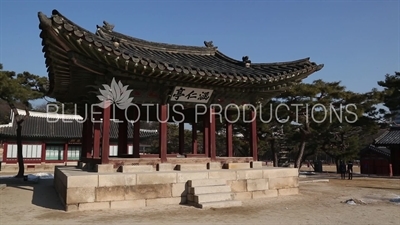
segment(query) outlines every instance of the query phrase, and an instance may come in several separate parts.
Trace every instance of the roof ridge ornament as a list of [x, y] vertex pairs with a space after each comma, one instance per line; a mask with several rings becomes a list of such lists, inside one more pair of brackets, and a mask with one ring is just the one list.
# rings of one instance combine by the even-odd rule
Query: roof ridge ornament
[[208, 48], [218, 49], [217, 48], [217, 47], [213, 45], [213, 41], [204, 41], [205, 46]]
[[103, 21], [103, 28], [108, 31], [111, 32], [112, 32], [115, 26], [116, 25], [111, 24], [106, 21]]
[[248, 56], [243, 56], [242, 59], [242, 61], [246, 67], [250, 67], [251, 63], [251, 59], [250, 61]]

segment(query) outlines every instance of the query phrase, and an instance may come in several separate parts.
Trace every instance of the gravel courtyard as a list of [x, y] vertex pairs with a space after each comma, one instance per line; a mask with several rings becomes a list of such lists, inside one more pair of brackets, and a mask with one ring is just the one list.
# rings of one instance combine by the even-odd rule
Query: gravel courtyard
[[[366, 178], [359, 177], [352, 180], [342, 180], [330, 177], [330, 182], [300, 183], [300, 195], [244, 201], [243, 207], [237, 208], [202, 210], [187, 206], [164, 206], [141, 209], [73, 212], [69, 213], [64, 212], [52, 185], [52, 180], [42, 180], [37, 184], [29, 184], [21, 181], [17, 182], [4, 179], [0, 179], [0, 183], [8, 183], [6, 188], [0, 190], [0, 224], [108, 224], [239, 224], [369, 224], [398, 224], [400, 220], [400, 179]], [[343, 203], [350, 198], [363, 204], [354, 205]], [[302, 182], [311, 178], [302, 178]]]

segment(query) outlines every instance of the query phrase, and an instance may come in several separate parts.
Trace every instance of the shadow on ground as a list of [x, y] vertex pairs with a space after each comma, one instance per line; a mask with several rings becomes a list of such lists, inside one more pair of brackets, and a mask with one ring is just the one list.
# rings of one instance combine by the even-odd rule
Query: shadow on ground
[[64, 210], [60, 200], [56, 191], [53, 185], [53, 179], [41, 179], [36, 183], [28, 181], [25, 181], [21, 178], [8, 177], [6, 178], [0, 178], [0, 184], [6, 184], [7, 188], [16, 188], [24, 190], [32, 191], [32, 199], [31, 203], [37, 206], [49, 209], [58, 210]]

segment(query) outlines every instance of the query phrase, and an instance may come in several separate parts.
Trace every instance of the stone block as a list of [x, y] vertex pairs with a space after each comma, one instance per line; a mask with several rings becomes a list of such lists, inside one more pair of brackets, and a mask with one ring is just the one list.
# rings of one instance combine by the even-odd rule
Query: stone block
[[[34, 168], [35, 171], [44, 171], [45, 167], [45, 166], [41, 164], [39, 165], [35, 165]], [[65, 164], [68, 165], [68, 163]]]
[[278, 189], [278, 194], [281, 196], [294, 195], [299, 194], [299, 189], [297, 188], [287, 188], [283, 189]]
[[267, 168], [263, 170], [263, 178], [270, 178], [287, 177], [298, 177], [299, 174], [298, 169], [299, 168], [278, 168], [274, 167], [272, 168]]
[[54, 184], [54, 186], [62, 203], [63, 204], [65, 205], [66, 204], [67, 192], [67, 188], [59, 181], [55, 181]]
[[171, 197], [172, 195], [172, 185], [170, 184], [154, 184], [150, 185], [142, 185], [126, 186], [125, 189], [125, 200], [147, 199], [160, 198], [164, 198]]
[[135, 174], [124, 174], [125, 180], [125, 185], [127, 186], [136, 185], [137, 183], [137, 175]]
[[80, 203], [79, 206], [79, 211], [92, 210], [96, 210], [109, 209], [110, 207], [110, 202], [93, 202], [91, 203]]
[[209, 178], [212, 179], [219, 179], [232, 180], [236, 180], [236, 171], [222, 170], [218, 170], [216, 171], [209, 171]]
[[219, 162], [208, 162], [207, 165], [207, 169], [210, 170], [218, 170], [222, 168], [221, 163]]
[[113, 201], [120, 201], [125, 199], [125, 186], [113, 186], [111, 187], [98, 187], [95, 189], [96, 197], [96, 202]]
[[121, 166], [121, 172], [124, 173], [128, 173], [145, 172], [153, 172], [154, 170], [153, 166], [151, 165], [125, 165]]
[[268, 183], [266, 179], [255, 179], [251, 180], [247, 180], [247, 191], [252, 191], [267, 190], [268, 188]]
[[188, 191], [188, 186], [186, 182], [184, 183], [180, 183], [172, 184], [172, 197], [186, 196]]
[[226, 163], [223, 165], [223, 169], [250, 169], [250, 164], [248, 163]]
[[241, 192], [246, 192], [247, 190], [247, 181], [245, 180], [234, 180], [232, 181], [228, 181], [228, 185], [230, 185], [232, 192], [236, 192], [234, 193]]
[[174, 167], [171, 163], [160, 163], [159, 165], [158, 163], [156, 167], [157, 171], [171, 171], [175, 168]]
[[223, 193], [225, 193], [232, 192], [230, 186], [226, 185], [219, 185], [217, 186], [206, 186], [192, 187], [189, 189], [189, 193], [196, 195], [203, 194]]
[[176, 172], [177, 178], [176, 182], [178, 183], [187, 182], [188, 180], [192, 180], [207, 179], [208, 177], [208, 171], [205, 171], [201, 172]]
[[105, 187], [120, 186], [124, 186], [125, 184], [125, 177], [124, 175], [115, 173], [116, 174], [102, 174], [98, 175], [98, 186], [101, 187]]
[[146, 206], [146, 200], [144, 199], [140, 199], [138, 200], [134, 200], [116, 201], [111, 201], [110, 204], [110, 208], [113, 209], [119, 209], [136, 208], [141, 208]]
[[146, 206], [152, 206], [165, 205], [169, 205], [184, 204], [187, 202], [187, 198], [185, 197], [173, 197], [169, 198], [164, 198], [150, 199], [146, 199]]
[[121, 186], [123, 186], [128, 185], [128, 186], [132, 185], [136, 185], [136, 174], [128, 174], [115, 173], [111, 174], [99, 174], [98, 177], [99, 182], [98, 186], [101, 187]]
[[261, 161], [254, 161], [250, 162], [250, 167], [253, 168], [262, 168], [263, 164], [263, 162]]
[[252, 199], [252, 192], [237, 192], [239, 193], [234, 193], [233, 198], [235, 200], [247, 200]]
[[207, 186], [220, 185], [226, 185], [227, 183], [227, 181], [223, 179], [219, 178], [220, 179], [207, 179], [193, 180], [189, 180], [188, 183], [189, 187]]
[[276, 190], [264, 190], [262, 191], [257, 191], [251, 192], [252, 194], [252, 198], [255, 199], [262, 198], [277, 197], [278, 195], [278, 191]]
[[158, 173], [139, 173], [135, 176], [137, 176], [137, 183], [138, 185], [145, 184], [166, 184], [177, 183], [177, 177], [176, 172], [160, 172]]
[[69, 187], [67, 186], [68, 184], [68, 178], [66, 174], [61, 170], [59, 169], [61, 168], [56, 168], [55, 170], [54, 179], [56, 179], [60, 180], [65, 187]]
[[115, 170], [112, 164], [96, 164], [96, 172], [101, 173], [114, 173], [115, 171]]
[[278, 189], [287, 188], [298, 187], [298, 177], [280, 177], [276, 178], [270, 178], [268, 184], [269, 189]]
[[249, 169], [247, 170], [239, 170], [235, 173], [237, 173], [237, 180], [239, 180], [246, 179], [244, 180], [251, 179], [259, 179], [263, 178], [263, 170], [259, 169]]
[[207, 170], [207, 168], [206, 164], [178, 164], [177, 166], [176, 164], [175, 170], [182, 171], [196, 171]]
[[95, 200], [95, 187], [77, 187], [73, 188], [68, 188], [66, 192], [66, 200], [65, 204], [69, 205], [70, 204], [85, 203], [90, 202], [94, 202]]
[[78, 204], [69, 204], [71, 205], [66, 205], [65, 207], [65, 211], [70, 212], [78, 211], [79, 209]]
[[234, 194], [232, 193], [213, 193], [211, 194], [206, 194], [194, 195], [194, 202], [201, 204], [203, 203], [210, 202], [225, 201], [232, 200]]

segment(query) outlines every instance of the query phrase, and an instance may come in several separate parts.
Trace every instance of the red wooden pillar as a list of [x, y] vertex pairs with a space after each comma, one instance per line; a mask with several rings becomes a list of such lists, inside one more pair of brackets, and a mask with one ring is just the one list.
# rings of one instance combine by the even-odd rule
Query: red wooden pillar
[[[46, 157], [46, 146], [45, 141], [43, 141], [41, 147], [42, 148], [41, 155], [41, 163], [45, 163]], [[3, 159], [5, 159], [4, 156]]]
[[63, 161], [66, 162], [67, 162], [68, 158], [68, 143], [67, 141], [64, 145], [63, 157]]
[[80, 155], [81, 160], [85, 158], [91, 158], [92, 156], [92, 152], [93, 134], [93, 124], [91, 120], [92, 119], [86, 119], [83, 124], [82, 133], [81, 152], [81, 157]]
[[209, 131], [209, 140], [210, 148], [209, 146], [210, 157], [212, 161], [215, 161], [216, 159], [216, 118], [214, 112], [215, 112], [214, 108], [210, 108], [209, 111], [210, 111], [209, 118], [210, 116]]
[[128, 153], [128, 143], [127, 132], [128, 126], [127, 119], [125, 115], [125, 111], [123, 110], [118, 110], [118, 117], [119, 121], [118, 126], [118, 151], [117, 156], [120, 157], [123, 155], [129, 154]]
[[192, 154], [197, 154], [198, 147], [197, 134], [197, 123], [193, 122], [192, 125]]
[[257, 140], [258, 142], [256, 123], [256, 112], [253, 110], [251, 110], [250, 113], [250, 121], [251, 119], [250, 126], [250, 151], [254, 161], [258, 161], [258, 153]]
[[228, 110], [227, 112], [226, 129], [226, 150], [227, 148], [226, 156], [229, 157], [233, 157], [233, 124], [229, 121], [231, 121], [231, 114]]
[[210, 122], [210, 118], [209, 109], [205, 115], [204, 114], [203, 125], [203, 150], [206, 157], [209, 157], [209, 149], [210, 145], [209, 144], [209, 134]]
[[86, 144], [89, 140], [87, 138], [86, 134], [88, 131], [87, 124], [87, 120], [85, 120], [82, 125], [82, 129], [81, 142], [81, 149], [80, 160], [78, 161], [83, 161], [83, 158], [86, 158], [87, 152], [88, 151], [85, 147], [88, 145]]
[[7, 142], [3, 142], [3, 162], [7, 162], [8, 161], [7, 157], [7, 153], [8, 149], [7, 151], [8, 145], [7, 147]]
[[104, 109], [103, 110], [103, 114], [102, 133], [102, 148], [101, 159], [101, 164], [107, 164], [109, 161], [109, 147], [110, 125], [110, 112], [111, 108], [110, 106]]
[[134, 107], [134, 109], [133, 120], [135, 121], [133, 125], [133, 147], [132, 145], [133, 151], [133, 157], [136, 158], [140, 158], [140, 117], [139, 119], [140, 113], [139, 108]]
[[100, 129], [100, 119], [95, 117], [94, 125], [93, 138], [93, 153], [92, 158], [98, 159], [99, 157], [100, 159], [100, 134], [101, 136]]
[[184, 134], [184, 122], [180, 122], [182, 123], [179, 123], [179, 153], [181, 156], [184, 152], [184, 137], [185, 139]]
[[159, 120], [160, 118], [159, 125], [159, 156], [161, 160], [161, 163], [167, 162], [167, 121], [166, 123], [167, 117], [167, 104], [162, 104], [160, 105], [159, 106]]
[[392, 165], [393, 164], [389, 163], [389, 176], [392, 177], [393, 175], [393, 170]]
[[88, 158], [92, 158], [93, 140], [93, 122], [90, 117], [90, 119], [85, 120], [84, 126], [86, 126], [86, 130], [83, 136], [85, 139], [84, 146], [82, 142], [82, 146], [85, 150], [85, 155], [83, 155], [83, 157]]

